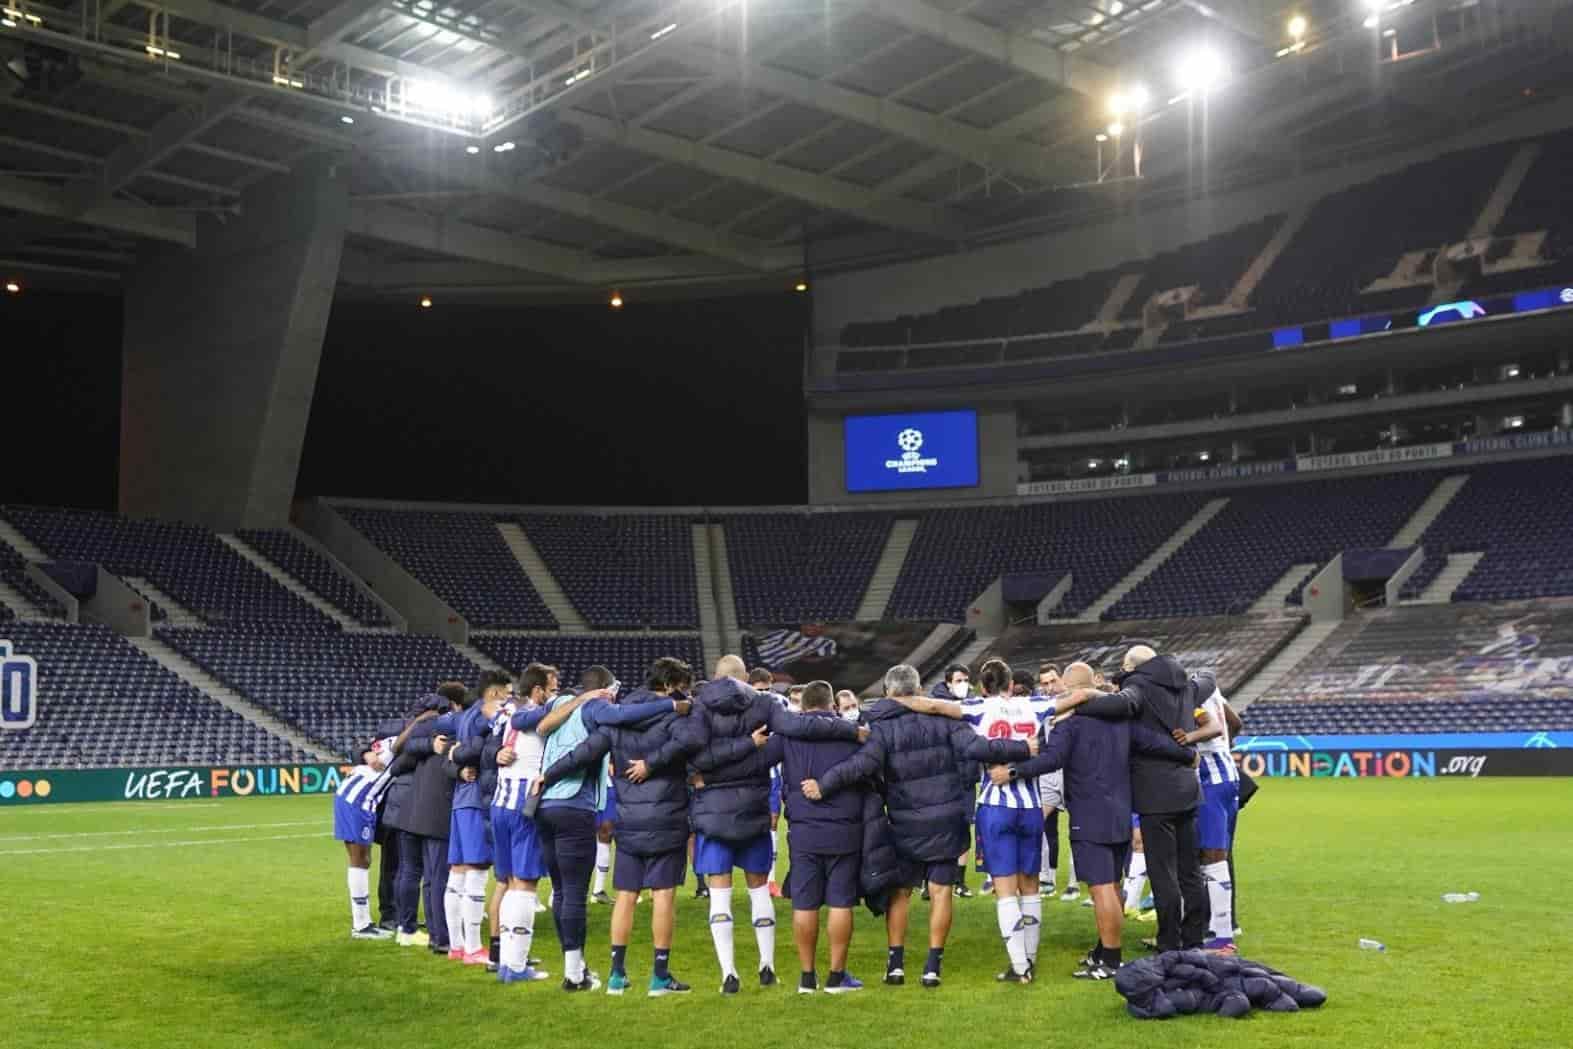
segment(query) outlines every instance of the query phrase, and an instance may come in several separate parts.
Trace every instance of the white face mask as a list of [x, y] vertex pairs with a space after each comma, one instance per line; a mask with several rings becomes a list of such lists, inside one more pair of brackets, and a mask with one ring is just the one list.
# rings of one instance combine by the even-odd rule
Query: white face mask
[[852, 722], [858, 721], [862, 711], [855, 707], [842, 711], [840, 716], [845, 720]]
[[969, 682], [953, 682], [949, 686], [952, 695], [958, 699], [963, 699], [967, 697], [969, 692]]

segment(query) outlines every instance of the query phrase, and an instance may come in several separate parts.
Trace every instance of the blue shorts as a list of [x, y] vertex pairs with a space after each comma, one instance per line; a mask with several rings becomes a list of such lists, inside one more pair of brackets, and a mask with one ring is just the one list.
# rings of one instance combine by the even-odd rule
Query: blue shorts
[[1199, 848], [1209, 850], [1231, 850], [1238, 812], [1238, 781], [1226, 781], [1219, 783], [1202, 783], [1202, 803], [1199, 808], [1197, 820]]
[[649, 856], [634, 854], [619, 846], [615, 854], [613, 877], [613, 889], [620, 892], [637, 892], [643, 889], [659, 890], [676, 888], [686, 880], [686, 850], [681, 848], [665, 853]]
[[597, 824], [617, 823], [617, 800], [615, 786], [608, 785], [603, 804], [597, 815]]
[[490, 866], [492, 861], [492, 848], [491, 833], [486, 811], [479, 808], [458, 808], [451, 812], [448, 857], [448, 865]]
[[1090, 886], [1118, 883], [1124, 876], [1131, 850], [1131, 842], [1113, 843], [1099, 843], [1072, 839], [1071, 846], [1077, 878]]
[[786, 890], [794, 911], [817, 911], [820, 907], [851, 908], [856, 905], [860, 894], [860, 873], [861, 855], [857, 853], [831, 855], [791, 850]]
[[1044, 822], [1041, 807], [1011, 808], [998, 805], [978, 806], [976, 818], [977, 832], [985, 869], [993, 877], [1029, 873], [1036, 877], [1041, 867], [1042, 841]]
[[498, 881], [502, 882], [511, 877], [526, 880], [538, 880], [547, 876], [548, 870], [544, 852], [534, 820], [526, 818], [518, 810], [502, 807], [493, 807], [492, 822], [495, 874]]
[[752, 874], [766, 874], [770, 872], [772, 859], [771, 836], [767, 831], [747, 841], [729, 841], [700, 834], [695, 834], [694, 851], [694, 871], [699, 875], [730, 874], [735, 867]]
[[368, 811], [335, 795], [334, 802], [334, 837], [338, 840], [356, 844], [371, 845], [376, 833], [377, 816], [375, 811]]

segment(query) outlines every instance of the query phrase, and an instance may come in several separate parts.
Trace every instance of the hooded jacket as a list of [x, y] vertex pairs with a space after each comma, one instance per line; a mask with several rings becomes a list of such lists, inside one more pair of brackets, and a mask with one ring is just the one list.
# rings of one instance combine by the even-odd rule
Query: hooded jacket
[[[702, 724], [703, 744], [691, 755], [690, 764], [702, 775], [705, 785], [693, 798], [692, 821], [695, 832], [727, 841], [748, 841], [770, 831], [770, 769], [781, 760], [786, 738], [813, 741], [842, 740], [856, 748], [857, 726], [838, 718], [795, 714], [781, 707], [769, 693], [759, 692], [729, 677], [705, 682], [699, 689], [691, 716]], [[763, 726], [782, 740], [766, 759], [752, 739], [752, 732]]]
[[885, 801], [897, 852], [906, 860], [928, 863], [951, 862], [969, 846], [966, 797], [974, 791], [973, 781], [963, 781], [958, 765], [965, 760], [999, 764], [1023, 760], [1030, 754], [1025, 741], [983, 739], [966, 723], [935, 715], [915, 713], [891, 699], [882, 699], [868, 708], [863, 716], [872, 733], [859, 751], [826, 772], [818, 781], [822, 796], [829, 797], [850, 786], [882, 775], [885, 783]]
[[[1188, 732], [1196, 728], [1194, 709], [1207, 694], [1197, 697], [1198, 685], [1193, 683], [1180, 663], [1171, 656], [1159, 655], [1119, 678], [1120, 691], [1093, 698], [1078, 708], [1076, 714], [1107, 719], [1132, 719], [1157, 734], [1168, 737], [1176, 727]], [[1163, 757], [1133, 751], [1130, 762], [1132, 805], [1136, 813], [1158, 815], [1184, 812], [1199, 806], [1201, 799], [1200, 785], [1194, 769]]]
[[[687, 783], [687, 759], [704, 744], [704, 722], [689, 715], [669, 713], [629, 726], [599, 725], [586, 739], [544, 771], [543, 778], [548, 785], [579, 769], [593, 768], [610, 753], [612, 757], [618, 812], [615, 837], [619, 849], [636, 855], [653, 856], [685, 848], [689, 832], [690, 793]], [[627, 778], [628, 767], [637, 759], [647, 763], [647, 778], [639, 784]], [[624, 697], [625, 702], [647, 702], [663, 698], [641, 688]]]

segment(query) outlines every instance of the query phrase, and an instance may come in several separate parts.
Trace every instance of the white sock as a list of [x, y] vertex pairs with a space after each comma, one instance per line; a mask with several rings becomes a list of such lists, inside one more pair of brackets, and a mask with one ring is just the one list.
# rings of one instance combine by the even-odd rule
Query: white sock
[[1040, 883], [1047, 888], [1041, 891], [1053, 892], [1056, 881], [1056, 871], [1050, 860], [1051, 852], [1050, 847], [1052, 843], [1049, 835], [1046, 830], [1042, 837], [1042, 860], [1040, 866]]
[[1019, 897], [1022, 916], [1025, 952], [1029, 962], [1035, 964], [1038, 954], [1041, 935], [1042, 899], [1036, 892], [1030, 892]]
[[1211, 863], [1203, 867], [1211, 908], [1210, 930], [1212, 939], [1233, 940], [1232, 885], [1227, 861]]
[[526, 890], [510, 890], [504, 893], [499, 907], [500, 933], [499, 963], [516, 972], [522, 971], [526, 968], [532, 941], [535, 916], [536, 893]]
[[1130, 910], [1136, 909], [1139, 905], [1142, 895], [1142, 890], [1146, 877], [1147, 866], [1144, 852], [1132, 853], [1128, 873], [1124, 881], [1125, 909]]
[[770, 840], [771, 844], [771, 858], [769, 876], [770, 881], [776, 881], [776, 873], [778, 849], [778, 843], [775, 834], [772, 832]]
[[736, 976], [734, 941], [734, 927], [731, 909], [731, 894], [729, 889], [711, 889], [709, 896], [709, 927], [723, 979], [729, 976]]
[[1067, 888], [1078, 885], [1078, 880], [1074, 862], [1074, 851], [1067, 842], [1067, 846], [1064, 852], [1067, 869]]
[[775, 916], [771, 897], [767, 885], [748, 889], [751, 907], [751, 916], [759, 952], [759, 969], [773, 968], [773, 962], [775, 939]]
[[1021, 897], [1000, 895], [996, 900], [998, 926], [1006, 947], [1012, 968], [1018, 974], [1026, 972], [1028, 961], [1026, 950]]
[[450, 949], [463, 948], [463, 902], [464, 898], [463, 885], [465, 873], [450, 871], [444, 898], [444, 911], [448, 932]]
[[604, 891], [606, 880], [610, 869], [611, 857], [610, 843], [598, 842], [596, 847], [595, 870], [592, 887], [592, 894], [598, 894]]
[[476, 953], [482, 949], [482, 929], [486, 914], [486, 890], [487, 872], [483, 870], [467, 871], [465, 894], [463, 901], [464, 937], [464, 947], [467, 953]]
[[583, 949], [564, 951], [565, 978], [576, 983], [583, 980], [585, 967]]
[[347, 870], [347, 881], [352, 913], [352, 930], [360, 930], [372, 924], [369, 903], [369, 870], [350, 866]]

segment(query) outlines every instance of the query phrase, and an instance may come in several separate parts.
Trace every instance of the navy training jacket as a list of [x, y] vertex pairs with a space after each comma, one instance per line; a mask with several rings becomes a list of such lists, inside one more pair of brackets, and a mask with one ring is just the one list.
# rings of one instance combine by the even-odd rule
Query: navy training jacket
[[886, 806], [897, 851], [907, 860], [929, 863], [953, 861], [969, 846], [966, 796], [975, 790], [973, 782], [963, 782], [958, 765], [964, 759], [999, 765], [1028, 758], [1026, 742], [980, 738], [969, 724], [940, 716], [915, 713], [889, 699], [881, 699], [866, 710], [863, 718], [872, 731], [869, 740], [854, 754], [819, 777], [820, 792], [828, 798], [854, 784], [884, 776]]

